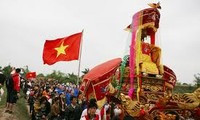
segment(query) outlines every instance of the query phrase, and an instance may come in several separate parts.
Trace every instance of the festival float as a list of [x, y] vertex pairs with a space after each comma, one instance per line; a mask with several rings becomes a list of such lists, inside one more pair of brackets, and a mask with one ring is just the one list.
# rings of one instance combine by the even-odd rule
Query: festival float
[[194, 91], [194, 93], [177, 94], [173, 94], [173, 90], [177, 81], [176, 76], [172, 69], [161, 63], [161, 48], [157, 44], [156, 34], [159, 28], [160, 14], [159, 9], [161, 9], [160, 3], [151, 3], [149, 8], [144, 9], [134, 14], [132, 19], [132, 23], [126, 28], [132, 35], [130, 46], [130, 50], [129, 54], [124, 56], [124, 58], [116, 58], [108, 61], [96, 66], [92, 69], [83, 77], [80, 89], [86, 97], [88, 99], [92, 98], [96, 98], [99, 108], [102, 108], [104, 104], [108, 101], [120, 101], [120, 103], [125, 114], [143, 120], [152, 118], [169, 119], [189, 118], [200, 119], [200, 88]]

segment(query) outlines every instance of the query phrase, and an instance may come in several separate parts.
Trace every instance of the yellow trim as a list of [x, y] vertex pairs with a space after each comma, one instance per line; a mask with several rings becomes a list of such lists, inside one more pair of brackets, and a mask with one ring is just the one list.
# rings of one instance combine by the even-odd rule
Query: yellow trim
[[[137, 99], [139, 102], [140, 90], [140, 80], [139, 73], [140, 75], [139, 70], [139, 61], [141, 49], [141, 29], [143, 29], [139, 26], [139, 30], [138, 28], [136, 35], [137, 33], [136, 38], [136, 52], [135, 50], [136, 54], [136, 71], [137, 79], [136, 77], [138, 86], [137, 91]], [[142, 22], [142, 18], [144, 17], [140, 17], [140, 18], [139, 24], [143, 23]], [[140, 16], [141, 16], [142, 13], [140, 13]]]
[[[153, 22], [149, 22], [151, 23], [147, 23], [140, 25], [138, 25], [139, 27], [138, 31], [145, 28], [152, 28], [154, 31], [155, 33], [157, 30], [156, 26], [155, 28], [155, 23]], [[126, 28], [123, 30], [130, 32], [132, 32], [132, 28]], [[142, 19], [142, 18], [141, 17], [141, 19]]]
[[157, 30], [156, 26], [155, 28], [155, 23], [153, 22], [149, 22], [151, 23], [147, 23], [140, 25], [139, 29], [142, 30], [140, 29], [149, 28], [153, 28], [154, 32], [158, 31]]
[[102, 108], [107, 101], [106, 95], [103, 99], [97, 101], [98, 108], [101, 109], [102, 109]]

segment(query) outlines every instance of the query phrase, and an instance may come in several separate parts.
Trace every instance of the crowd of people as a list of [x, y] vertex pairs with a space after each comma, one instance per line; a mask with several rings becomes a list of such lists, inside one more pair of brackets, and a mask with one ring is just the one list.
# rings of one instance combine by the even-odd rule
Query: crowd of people
[[67, 84], [69, 85], [59, 83], [58, 81], [47, 81], [39, 80], [37, 81], [27, 81], [23, 83], [24, 93], [28, 96], [26, 97], [30, 106], [30, 110], [29, 111], [32, 116], [33, 120], [40, 118], [48, 118], [54, 120], [58, 119], [71, 120], [79, 120], [83, 109], [86, 107], [86, 102], [85, 104], [82, 98], [81, 94], [80, 94], [77, 86], [73, 84]]
[[[120, 117], [123, 111], [120, 109], [120, 105], [112, 102], [108, 102], [101, 108], [98, 107], [96, 99], [94, 98], [87, 100], [83, 94], [79, 90], [79, 86], [75, 84], [71, 83], [60, 83], [59, 80], [46, 80], [42, 79], [28, 80], [23, 79], [20, 75], [20, 69], [17, 68], [11, 72], [11, 75], [6, 77], [5, 81], [7, 90], [7, 100], [5, 113], [6, 112], [10, 114], [15, 114], [13, 108], [19, 98], [21, 97], [19, 93], [21, 90], [25, 94], [24, 98], [27, 100], [28, 106], [28, 111], [31, 117], [31, 120], [112, 120], [123, 120]], [[2, 81], [1, 86], [5, 83]], [[13, 81], [11, 85], [11, 80]]]
[[26, 98], [28, 102], [30, 107], [29, 112], [31, 114], [32, 120], [44, 119], [47, 120], [47, 119], [52, 120], [112, 120], [110, 119], [116, 120], [120, 119], [120, 113], [122, 113], [122, 110], [121, 110], [119, 105], [117, 104], [107, 103], [101, 108], [98, 107], [97, 102], [95, 98], [91, 98], [90, 100], [87, 100], [79, 90], [77, 85], [70, 83], [64, 84], [57, 81], [50, 81], [37, 80], [33, 81], [29, 81], [26, 83], [22, 84], [22, 85], [24, 89], [24, 93], [26, 93]]

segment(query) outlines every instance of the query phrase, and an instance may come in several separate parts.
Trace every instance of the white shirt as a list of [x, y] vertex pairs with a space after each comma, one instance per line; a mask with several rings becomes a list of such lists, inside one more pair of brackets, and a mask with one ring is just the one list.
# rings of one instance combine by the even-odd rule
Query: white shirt
[[[85, 120], [85, 116], [87, 115], [87, 108], [83, 110], [81, 116], [81, 120]], [[99, 116], [99, 120], [101, 120], [101, 116], [100, 111], [98, 108], [95, 113], [96, 114], [100, 115]]]

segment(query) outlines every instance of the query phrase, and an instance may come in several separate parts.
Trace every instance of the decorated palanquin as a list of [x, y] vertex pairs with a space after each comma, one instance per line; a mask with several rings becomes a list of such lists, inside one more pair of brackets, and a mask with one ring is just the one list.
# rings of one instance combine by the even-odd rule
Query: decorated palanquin
[[[173, 89], [175, 86], [177, 79], [175, 74], [172, 69], [161, 63], [161, 49], [157, 43], [156, 34], [158, 30], [159, 26], [160, 16], [159, 9], [161, 8], [159, 3], [149, 4], [151, 8], [144, 9], [140, 11], [133, 15], [132, 24], [126, 28], [132, 33], [132, 36], [130, 46], [130, 54], [125, 55], [123, 59], [119, 58], [113, 59], [103, 63], [97, 66], [92, 69], [83, 77], [80, 89], [86, 97], [88, 99], [92, 98], [96, 98], [98, 105], [100, 108], [108, 101], [111, 96], [121, 101], [122, 106], [126, 113], [134, 117], [140, 118], [141, 120], [145, 120], [144, 117], [149, 118], [151, 117], [145, 115], [155, 116], [163, 118], [177, 118], [177, 114], [181, 114], [181, 112], [191, 112], [191, 114], [198, 115], [200, 116], [200, 100], [200, 91], [198, 88], [193, 94], [188, 94], [178, 95], [172, 94]], [[115, 80], [115, 85], [111, 84]], [[192, 113], [191, 110], [195, 110]]]
[[[137, 100], [144, 102], [151, 100], [157, 100], [160, 96], [164, 96], [164, 93], [167, 91], [169, 94], [172, 90], [176, 82], [176, 76], [172, 70], [168, 67], [162, 64], [160, 58], [161, 60], [161, 49], [159, 46], [157, 37], [156, 37], [158, 29], [159, 29], [160, 13], [158, 9], [161, 9], [160, 5], [158, 2], [157, 4], [153, 3], [154, 4], [149, 4], [150, 8], [147, 8], [140, 11], [133, 15], [132, 22], [127, 28], [132, 34], [132, 36], [130, 46], [130, 53], [128, 56], [128, 60], [127, 58], [122, 61], [125, 62], [124, 68], [123, 68], [125, 72], [121, 72], [122, 78], [120, 79], [122, 92], [124, 89], [125, 91], [124, 86], [128, 86], [128, 91], [126, 91], [131, 98], [137, 98]], [[126, 85], [127, 84], [126, 80], [130, 82], [130, 84]]]
[[[132, 106], [132, 109], [130, 106], [126, 106], [127, 103], [130, 103], [130, 100], [134, 101], [138, 101], [141, 105], [147, 107], [142, 107], [144, 111], [148, 111], [148, 113], [154, 116], [158, 114], [164, 118], [163, 114], [167, 115], [165, 117], [173, 116], [175, 118], [180, 115], [187, 116], [182, 113], [188, 112], [192, 115], [196, 115], [200, 117], [200, 110], [199, 97], [198, 92], [200, 91], [198, 88], [194, 93], [190, 93], [181, 95], [176, 95], [172, 94], [173, 89], [177, 80], [175, 74], [172, 69], [164, 65], [162, 65], [160, 60], [161, 56], [161, 49], [156, 43], [156, 33], [159, 27], [159, 23], [160, 15], [158, 9], [161, 8], [159, 3], [156, 4], [150, 4], [151, 8], [144, 9], [140, 11], [133, 15], [132, 24], [128, 26], [129, 30], [132, 34], [130, 49], [130, 55], [126, 56], [123, 60], [121, 66], [122, 71], [121, 72], [120, 83], [121, 93], [125, 93], [129, 99], [125, 99], [128, 101], [123, 102], [128, 114], [134, 116], [139, 115], [140, 117], [141, 108], [140, 109], [136, 106]], [[127, 86], [127, 81], [131, 82]], [[123, 87], [128, 86], [128, 90]]]

